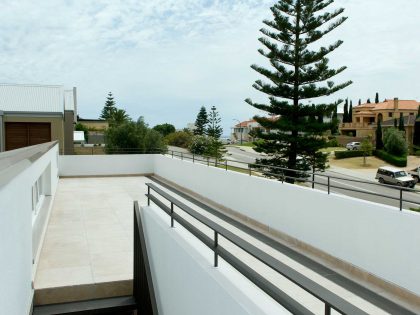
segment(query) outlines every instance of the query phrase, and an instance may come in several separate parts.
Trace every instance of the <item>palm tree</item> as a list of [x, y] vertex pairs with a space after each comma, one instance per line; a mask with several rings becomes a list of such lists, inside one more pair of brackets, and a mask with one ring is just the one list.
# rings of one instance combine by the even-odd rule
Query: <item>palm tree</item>
[[124, 109], [116, 109], [112, 114], [110, 118], [110, 124], [113, 125], [118, 125], [122, 124], [131, 120], [129, 116]]

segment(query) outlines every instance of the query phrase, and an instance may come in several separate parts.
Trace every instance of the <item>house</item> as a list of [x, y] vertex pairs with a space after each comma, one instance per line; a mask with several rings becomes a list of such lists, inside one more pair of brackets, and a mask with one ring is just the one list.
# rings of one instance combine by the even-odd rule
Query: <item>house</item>
[[40, 85], [18, 84], [0, 84], [0, 151], [6, 151], [56, 140], [59, 142], [59, 150], [60, 154], [72, 154], [73, 150], [73, 136], [74, 124], [76, 123], [77, 97], [76, 88], [69, 90], [64, 89], [62, 85]]
[[364, 137], [371, 136], [374, 140], [375, 136], [375, 132], [378, 120], [381, 120], [383, 128], [394, 126], [394, 121], [395, 119], [399, 120], [401, 113], [403, 116], [407, 139], [411, 144], [413, 140], [415, 119], [417, 115], [420, 102], [413, 100], [399, 100], [397, 97], [392, 100], [388, 99], [383, 102], [377, 103], [368, 103], [362, 104], [353, 108], [352, 123], [341, 123], [339, 129], [341, 134], [359, 137]]
[[[233, 130], [231, 136], [231, 140], [234, 142], [250, 142], [255, 140], [255, 137], [253, 137], [252, 131], [257, 132], [255, 131], [260, 130], [263, 132], [267, 132], [267, 130], [260, 125], [255, 119], [251, 119], [246, 121], [240, 122], [233, 127], [232, 128]], [[279, 118], [276, 116], [269, 119], [277, 120]]]

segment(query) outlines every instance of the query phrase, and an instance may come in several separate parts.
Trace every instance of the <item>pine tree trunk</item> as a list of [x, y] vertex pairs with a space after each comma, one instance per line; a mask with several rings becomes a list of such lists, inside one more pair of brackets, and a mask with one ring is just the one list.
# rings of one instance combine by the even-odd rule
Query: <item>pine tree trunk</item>
[[[300, 0], [298, 0], [296, 4], [297, 12], [296, 21], [297, 19], [297, 25], [295, 35], [295, 59], [294, 72], [295, 70], [294, 77], [294, 105], [295, 109], [292, 117], [293, 125], [296, 125], [298, 121], [298, 116], [297, 116], [299, 104], [299, 54], [300, 46], [299, 48], [300, 32], [300, 17], [301, 5]], [[297, 155], [296, 157], [297, 147], [297, 141], [298, 131], [294, 130], [292, 132], [292, 139], [290, 145], [289, 157], [288, 166], [289, 169], [296, 169]], [[292, 172], [292, 174], [287, 174], [290, 176], [294, 176], [299, 175]], [[293, 178], [287, 181], [294, 183]]]

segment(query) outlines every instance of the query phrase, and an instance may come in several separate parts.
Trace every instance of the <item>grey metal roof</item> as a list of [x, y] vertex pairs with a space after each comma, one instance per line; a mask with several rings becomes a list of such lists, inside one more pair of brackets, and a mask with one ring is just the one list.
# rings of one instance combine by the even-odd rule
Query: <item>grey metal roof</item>
[[0, 110], [7, 112], [45, 112], [64, 113], [64, 91], [63, 86], [56, 85], [35, 85], [13, 84], [0, 84]]

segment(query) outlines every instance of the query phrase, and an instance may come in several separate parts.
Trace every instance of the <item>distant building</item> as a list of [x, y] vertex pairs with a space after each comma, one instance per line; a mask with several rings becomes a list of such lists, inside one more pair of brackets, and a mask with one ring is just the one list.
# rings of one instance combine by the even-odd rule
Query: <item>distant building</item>
[[56, 140], [59, 142], [59, 149], [61, 154], [69, 154], [73, 153], [73, 135], [74, 125], [76, 121], [77, 101], [76, 88], [69, 90], [64, 89], [62, 85], [37, 85], [15, 84], [0, 84], [0, 151], [6, 151]]
[[[244, 121], [237, 124], [233, 127], [232, 128], [231, 141], [234, 142], [241, 142], [241, 138], [243, 143], [244, 142], [248, 142], [255, 141], [256, 137], [253, 137], [253, 131], [255, 132], [259, 130], [263, 132], [267, 132], [267, 130], [263, 127], [254, 119], [249, 119], [251, 120]], [[275, 117], [271, 119], [273, 119], [277, 120], [278, 118], [279, 117]]]
[[396, 98], [393, 100], [385, 100], [384, 102], [376, 103], [368, 103], [362, 104], [353, 108], [352, 123], [341, 123], [339, 129], [341, 134], [346, 135], [350, 135], [358, 137], [362, 137], [371, 136], [374, 140], [376, 127], [378, 120], [382, 121], [382, 127], [386, 128], [394, 126], [394, 120], [399, 121], [400, 115], [402, 113], [404, 120], [404, 124], [408, 141], [412, 143], [413, 139], [415, 122], [420, 102], [413, 100], [400, 100]]

